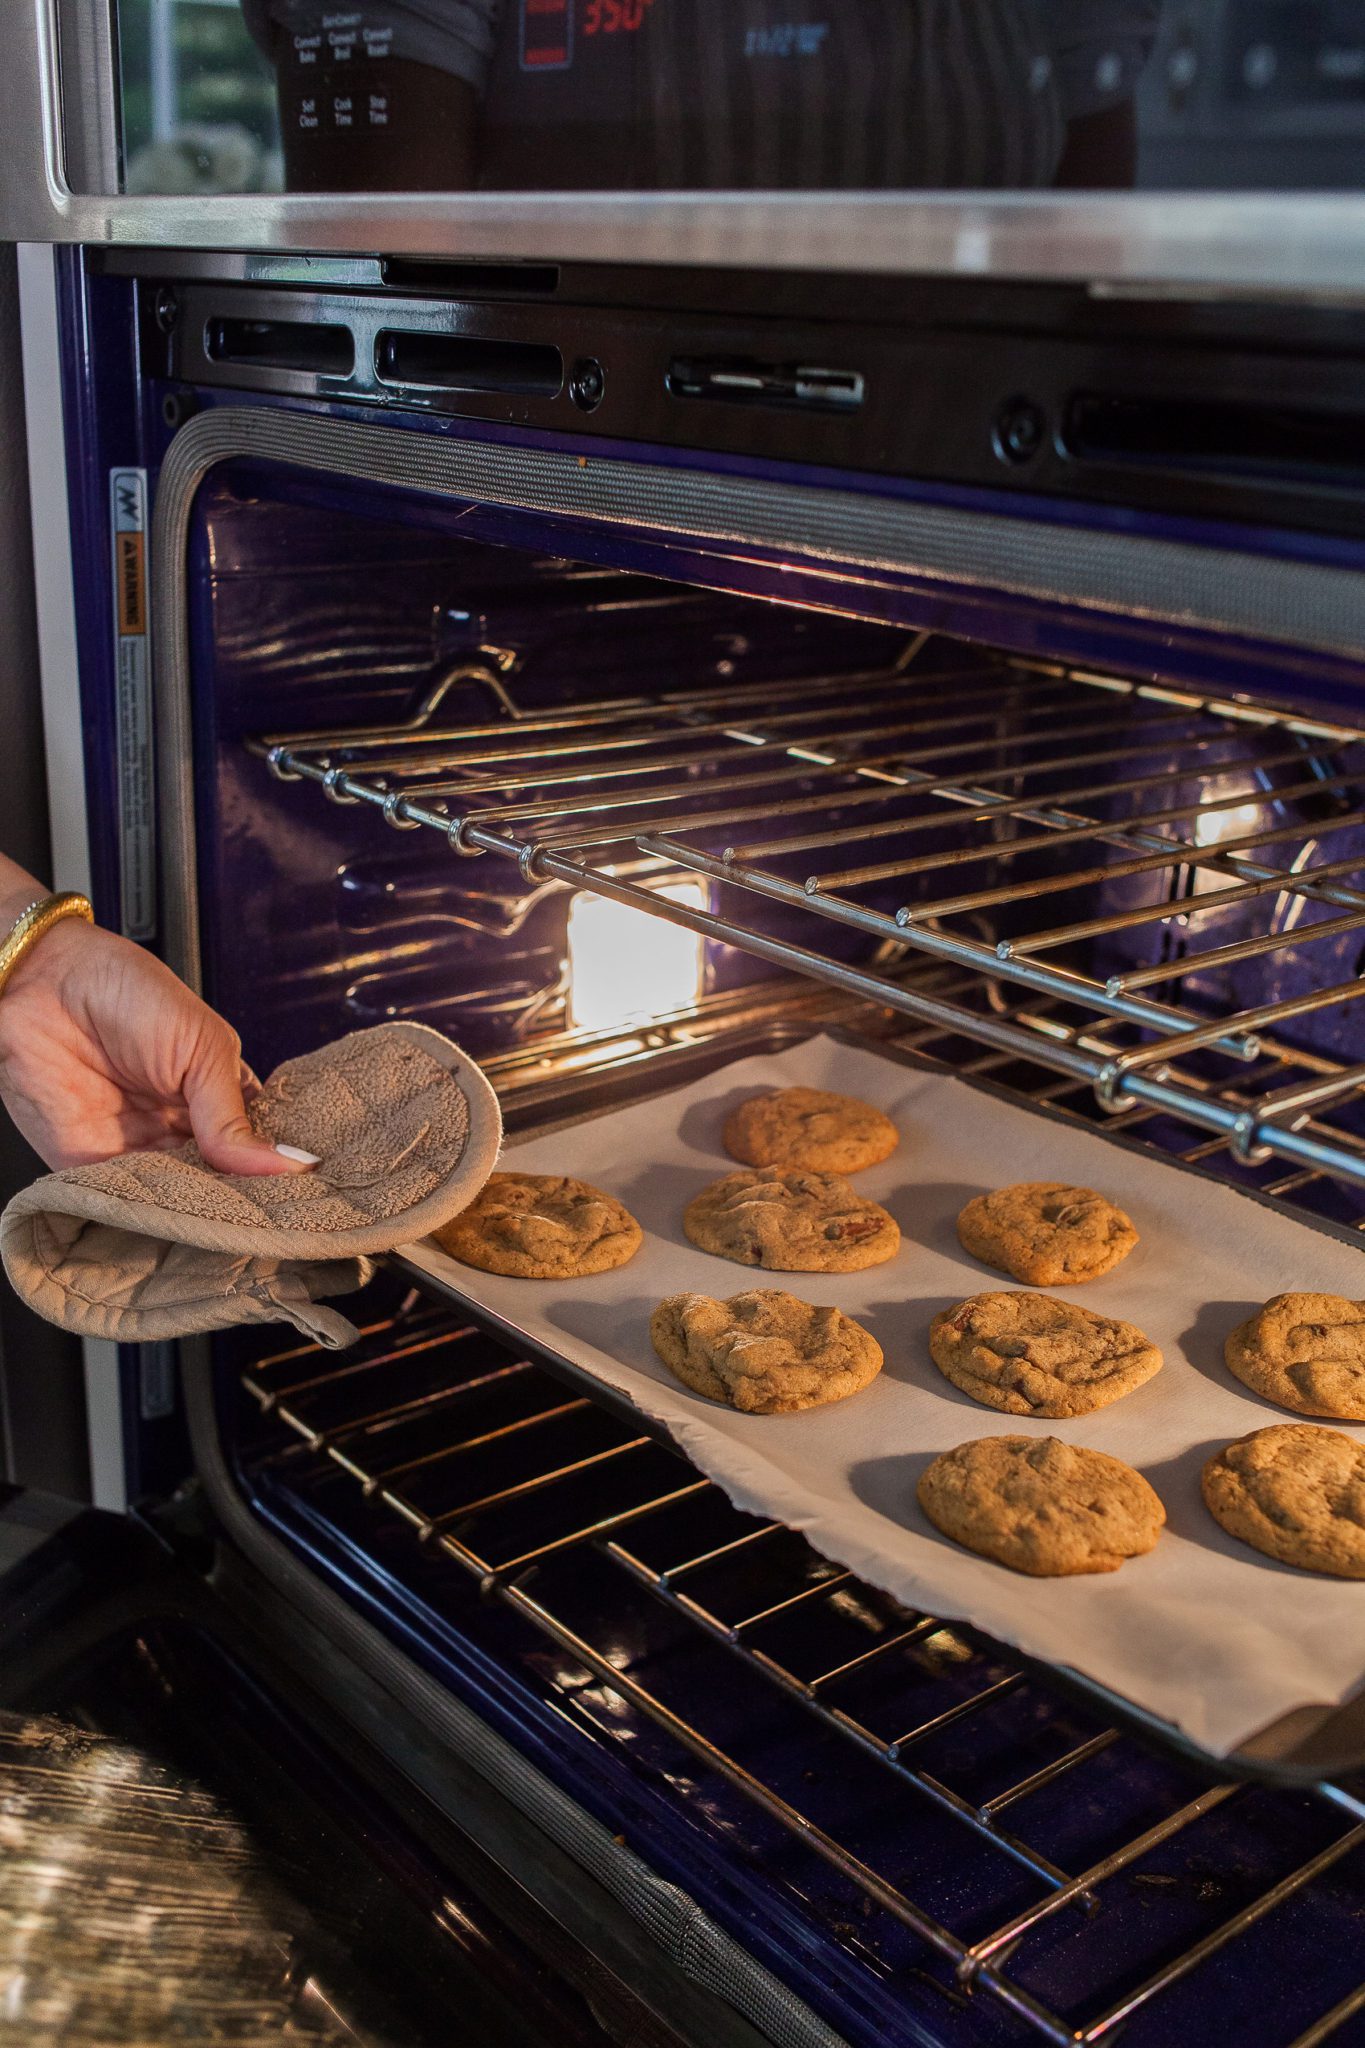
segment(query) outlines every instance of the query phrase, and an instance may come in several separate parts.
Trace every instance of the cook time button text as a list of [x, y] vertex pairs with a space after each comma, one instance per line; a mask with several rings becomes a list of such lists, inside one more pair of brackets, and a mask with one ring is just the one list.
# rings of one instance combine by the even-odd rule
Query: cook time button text
[[744, 54], [747, 58], [762, 57], [790, 58], [819, 56], [831, 29], [828, 22], [813, 23], [791, 23], [749, 28], [745, 33]]

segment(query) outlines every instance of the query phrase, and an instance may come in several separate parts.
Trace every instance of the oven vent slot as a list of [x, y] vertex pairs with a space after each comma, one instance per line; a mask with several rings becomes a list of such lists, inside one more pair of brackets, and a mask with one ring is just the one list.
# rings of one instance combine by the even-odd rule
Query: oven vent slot
[[353, 335], [348, 327], [300, 320], [258, 319], [218, 316], [209, 318], [205, 327], [205, 351], [211, 360], [260, 368], [271, 368], [347, 378], [354, 369], [355, 353]]
[[558, 265], [526, 263], [481, 263], [386, 257], [381, 264], [381, 278], [386, 285], [428, 295], [523, 297], [551, 295], [557, 290], [560, 276]]
[[405, 386], [456, 391], [504, 393], [522, 396], [556, 396], [563, 384], [563, 361], [560, 351], [552, 345], [459, 335], [443, 335], [399, 329], [384, 329], [375, 338], [375, 369], [382, 382]]
[[666, 380], [668, 392], [675, 397], [714, 400], [730, 404], [790, 408], [851, 414], [861, 407], [864, 397], [864, 378], [859, 372], [838, 368], [765, 362], [747, 359], [698, 357], [675, 357], [670, 364]]
[[1333, 412], [1242, 400], [1200, 401], [1079, 392], [1067, 404], [1062, 435], [1065, 452], [1075, 459], [1178, 469], [1245, 480], [1299, 481], [1358, 488], [1365, 479], [1365, 413]]

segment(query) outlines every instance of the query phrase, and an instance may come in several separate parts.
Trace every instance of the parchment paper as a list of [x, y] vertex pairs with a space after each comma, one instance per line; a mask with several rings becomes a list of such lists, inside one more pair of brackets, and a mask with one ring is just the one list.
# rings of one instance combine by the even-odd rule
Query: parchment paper
[[[646, 1240], [631, 1264], [614, 1273], [564, 1282], [500, 1279], [457, 1265], [428, 1240], [403, 1255], [632, 1399], [743, 1509], [787, 1521], [823, 1553], [923, 1612], [965, 1620], [1039, 1658], [1083, 1672], [1222, 1755], [1292, 1708], [1343, 1702], [1365, 1683], [1365, 1584], [1293, 1571], [1226, 1537], [1201, 1503], [1198, 1471], [1215, 1448], [1257, 1427], [1297, 1418], [1254, 1397], [1225, 1371], [1222, 1338], [1271, 1294], [1293, 1288], [1365, 1297], [1363, 1252], [1271, 1211], [1247, 1196], [969, 1087], [821, 1037], [776, 1055], [739, 1061], [673, 1093], [516, 1146], [506, 1162], [522, 1171], [571, 1172], [619, 1195], [643, 1225]], [[942, 1378], [927, 1354], [932, 1315], [971, 1293], [1014, 1283], [969, 1259], [956, 1241], [955, 1215], [981, 1189], [1023, 1179], [1062, 1179], [1101, 1188], [1132, 1215], [1142, 1242], [1113, 1274], [1059, 1294], [1136, 1323], [1164, 1350], [1164, 1368], [1140, 1390], [1084, 1418], [1045, 1422], [1007, 1416], [976, 1404]], [[680, 1213], [692, 1194], [732, 1165], [719, 1143], [724, 1114], [748, 1092], [792, 1083], [833, 1088], [881, 1105], [900, 1125], [903, 1143], [889, 1161], [855, 1177], [857, 1188], [892, 1210], [904, 1234], [897, 1259], [857, 1275], [767, 1274], [704, 1253], [683, 1238]], [[916, 1478], [933, 1455], [962, 1441], [994, 1433], [1049, 1433], [1117, 1455], [1142, 1471], [1165, 1501], [1169, 1523], [1155, 1550], [1109, 1575], [1033, 1581], [956, 1548], [934, 1530], [915, 1504]], [[761, 1285], [838, 1306], [870, 1328], [885, 1352], [885, 1369], [870, 1388], [847, 1402], [789, 1417], [743, 1417], [683, 1389], [653, 1356], [647, 1321], [661, 1296], [690, 1289], [720, 1297]]]

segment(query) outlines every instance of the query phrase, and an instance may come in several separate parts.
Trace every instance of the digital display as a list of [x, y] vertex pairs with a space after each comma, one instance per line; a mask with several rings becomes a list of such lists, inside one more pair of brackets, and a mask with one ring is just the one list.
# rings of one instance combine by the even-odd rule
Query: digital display
[[520, 0], [519, 59], [524, 71], [563, 71], [571, 66], [574, 51], [575, 23], [582, 38], [612, 38], [637, 34], [656, 0]]
[[585, 37], [597, 35], [631, 34], [638, 32], [654, 0], [585, 0], [582, 33]]

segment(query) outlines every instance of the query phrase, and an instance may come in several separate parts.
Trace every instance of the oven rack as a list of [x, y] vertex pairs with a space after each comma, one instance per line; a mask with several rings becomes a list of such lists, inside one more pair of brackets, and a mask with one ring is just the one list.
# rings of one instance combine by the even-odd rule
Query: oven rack
[[[280, 780], [314, 782], [335, 802], [373, 806], [392, 828], [438, 831], [457, 855], [513, 858], [528, 882], [584, 887], [870, 1001], [1045, 1064], [1088, 1086], [1111, 1113], [1136, 1105], [1194, 1120], [1247, 1163], [1276, 1154], [1296, 1169], [1365, 1184], [1365, 1146], [1333, 1116], [1360, 1094], [1365, 1064], [1344, 1064], [1271, 1035], [1365, 996], [1365, 978], [1314, 981], [1272, 1001], [1238, 1005], [1234, 974], [1244, 961], [1299, 967], [1315, 946], [1365, 933], [1365, 728], [1227, 697], [958, 651], [921, 633], [893, 668], [723, 685], [540, 710], [518, 707], [504, 675], [473, 662], [442, 679], [415, 720], [384, 730], [277, 735], [250, 743]], [[1044, 1034], [818, 948], [831, 927], [861, 934], [882, 961], [921, 955], [1062, 1006]], [[487, 687], [498, 714], [485, 722], [439, 727], [438, 706], [454, 680]], [[662, 896], [650, 882], [680, 874], [700, 876], [713, 894], [705, 910]], [[1155, 957], [1113, 958], [1103, 976], [1081, 961], [1079, 949], [1136, 943]], [[1206, 919], [1231, 912], [1249, 927], [1202, 945]], [[802, 929], [801, 943], [770, 928], [775, 908]], [[1126, 900], [1093, 910], [1085, 898], [1118, 885]]]
[[[264, 1465], [286, 1475], [302, 1454], [353, 1483], [379, 1525], [406, 1525], [427, 1554], [445, 1558], [630, 1709], [647, 1719], [926, 1946], [955, 1994], [999, 2002], [1036, 2037], [1057, 2044], [1101, 2044], [1283, 1909], [1291, 1910], [1365, 1844], [1365, 1803], [1343, 1787], [1320, 1787], [1325, 1817], [1311, 1852], [1079, 2020], [1028, 1988], [1033, 1941], [1049, 1936], [1056, 1915], [1140, 1917], [1142, 1872], [1223, 1809], [1265, 1794], [1231, 1781], [1172, 1779], [1168, 1810], [1075, 1871], [1063, 1868], [1028, 1840], [1028, 1801], [1068, 1785], [1080, 1807], [1102, 1793], [1105, 1754], [1127, 1738], [1058, 1706], [1061, 1748], [982, 1799], [966, 1796], [921, 1761], [920, 1750], [950, 1729], [960, 1733], [1035, 1682], [933, 1617], [903, 1610], [793, 1540], [783, 1526], [741, 1514], [678, 1453], [596, 1409], [606, 1439], [591, 1455], [566, 1459], [555, 1443], [566, 1418], [595, 1407], [526, 1358], [502, 1348], [490, 1365], [489, 1341], [452, 1312], [423, 1307], [364, 1329], [361, 1354], [340, 1365], [308, 1344], [267, 1356], [243, 1373], [243, 1385], [265, 1416], [292, 1433], [295, 1448], [270, 1451]], [[586, 1552], [792, 1703], [819, 1731], [876, 1762], [921, 1809], [949, 1819], [1026, 1878], [1033, 1896], [986, 1931], [963, 1933], [853, 1851], [759, 1771], [729, 1752], [639, 1675], [612, 1636], [609, 1601], [592, 1636], [565, 1612], [563, 1565]], [[870, 1639], [825, 1667], [795, 1669], [772, 1649], [774, 1629], [796, 1617], [832, 1628], [853, 1611]], [[709, 1570], [740, 1556], [761, 1562], [765, 1592], [748, 1612], [721, 1612], [699, 1590]], [[484, 1540], [491, 1517], [533, 1499], [552, 1528], [529, 1550], [501, 1557]], [[1365, 1981], [1335, 1995], [1284, 2048], [1318, 2048], [1365, 2008]], [[660, 1552], [649, 1531], [683, 1500], [705, 1509], [715, 1528], [680, 1555]], [[638, 1461], [643, 1470], [608, 1513], [594, 1516], [570, 1497], [584, 1472], [621, 1474]], [[384, 1458], [385, 1435], [440, 1409], [439, 1449], [393, 1464]], [[471, 1449], [481, 1460], [516, 1440], [526, 1467], [515, 1481], [490, 1489], [458, 1470]], [[959, 1696], [926, 1712], [913, 1698], [925, 1679], [915, 1660], [935, 1656], [954, 1665]], [[847, 1705], [851, 1683], [880, 1669], [882, 1725], [872, 1727]], [[501, 1422], [486, 1413], [463, 1434], [458, 1415], [515, 1388], [519, 1402]], [[418, 1392], [394, 1403], [394, 1380], [416, 1364]], [[444, 1496], [433, 1482], [444, 1464], [453, 1469]], [[906, 1708], [898, 1720], [893, 1707], [903, 1675]]]
[[[937, 963], [911, 962], [899, 971], [902, 982], [924, 998], [975, 1010], [979, 1021], [1006, 1021], [1023, 1047], [956, 1045], [955, 1035], [924, 1021], [910, 1027], [885, 1004], [872, 1011], [864, 1001], [816, 986], [800, 975], [701, 1001], [692, 1009], [642, 1025], [593, 1034], [567, 1029], [491, 1056], [483, 1064], [499, 1095], [509, 1129], [562, 1115], [568, 1087], [580, 1114], [618, 1106], [620, 1074], [644, 1063], [683, 1057], [722, 1032], [742, 1036], [734, 1055], [771, 1050], [774, 1029], [785, 1044], [815, 1033], [846, 1030], [928, 1059], [956, 1075], [992, 1084], [1061, 1118], [1125, 1136], [1193, 1167], [1234, 1178], [1257, 1194], [1365, 1233], [1365, 1196], [1319, 1167], [1281, 1167], [1269, 1150], [1247, 1162], [1226, 1132], [1201, 1137], [1196, 1121], [1144, 1102], [1106, 1111], [1084, 1079], [1048, 1070], [1047, 1048], [1072, 1032], [1056, 1002], [1041, 998], [1018, 1000], [962, 971]], [[1246, 1082], [1285, 1090], [1298, 1069], [1333, 1072], [1335, 1063], [1300, 1050], [1265, 1051]], [[1365, 1138], [1321, 1123], [1310, 1114], [1302, 1128], [1365, 1152]], [[1219, 1087], [1220, 1100], [1240, 1111], [1249, 1100], [1236, 1083]]]

